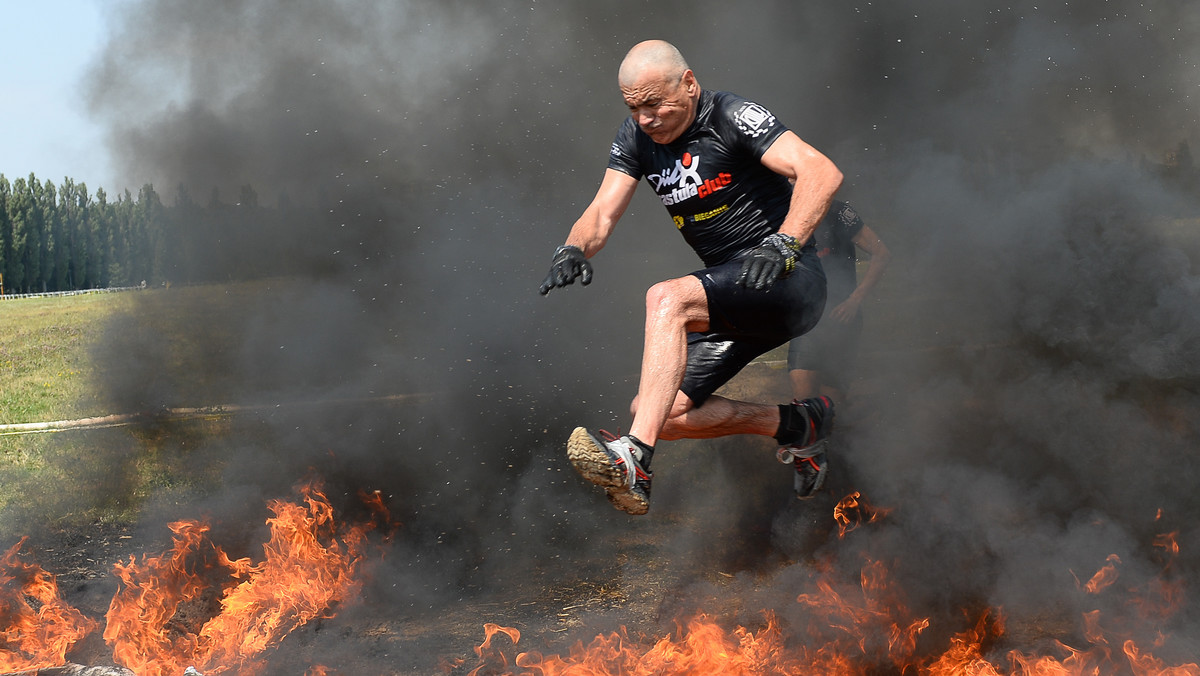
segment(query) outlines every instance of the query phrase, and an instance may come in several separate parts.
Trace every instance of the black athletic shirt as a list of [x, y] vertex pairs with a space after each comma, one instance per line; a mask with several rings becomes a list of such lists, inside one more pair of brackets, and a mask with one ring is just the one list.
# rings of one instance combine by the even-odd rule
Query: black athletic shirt
[[787, 128], [764, 107], [729, 92], [702, 90], [693, 124], [673, 143], [658, 145], [639, 128], [632, 116], [625, 119], [611, 148], [608, 166], [640, 180], [643, 176], [665, 206], [684, 237], [708, 267], [722, 264], [755, 246], [781, 226], [789, 208], [792, 190], [790, 181], [761, 164], [761, 156]]
[[856, 272], [857, 252], [853, 240], [864, 227], [864, 223], [851, 205], [845, 202], [834, 200], [825, 217], [819, 225], [814, 234], [817, 251], [827, 278], [827, 307], [831, 308], [846, 299], [853, 292], [857, 285], [857, 276]]

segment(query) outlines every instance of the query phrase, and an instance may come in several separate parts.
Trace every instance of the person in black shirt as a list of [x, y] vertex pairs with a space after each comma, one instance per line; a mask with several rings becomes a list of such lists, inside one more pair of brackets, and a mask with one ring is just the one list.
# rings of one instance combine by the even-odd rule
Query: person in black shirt
[[605, 489], [612, 504], [630, 514], [645, 514], [649, 507], [651, 459], [658, 439], [707, 438], [736, 434], [772, 435], [780, 444], [779, 459], [795, 465], [797, 495], [810, 498], [823, 483], [827, 465], [814, 449], [829, 433], [834, 415], [833, 402], [824, 396], [782, 405], [755, 404], [716, 396], [712, 393], [758, 356], [812, 329], [824, 310], [826, 280], [811, 237], [843, 179], [833, 162], [801, 139], [761, 105], [727, 92], [703, 90], [676, 47], [655, 39], [633, 46], [619, 67], [618, 84], [631, 113], [619, 129], [599, 191], [554, 254], [550, 271], [539, 290], [543, 294], [579, 280], [585, 286], [593, 280], [591, 258], [603, 248], [643, 177], [662, 202], [679, 230], [707, 267], [694, 273], [655, 284], [647, 291], [644, 348], [638, 393], [631, 406], [633, 421], [628, 434], [618, 437], [578, 426], [568, 438], [567, 455], [582, 476]]
[[[867, 295], [882, 277], [890, 259], [890, 251], [873, 230], [865, 224], [857, 212], [849, 203], [836, 199], [814, 234], [817, 251], [827, 278], [826, 312], [816, 327], [810, 332], [790, 342], [788, 356], [788, 368], [794, 396], [798, 400], [823, 394], [836, 401], [842, 401], [853, 372], [863, 325], [860, 307]], [[858, 248], [870, 256], [867, 268], [860, 280], [857, 274]]]

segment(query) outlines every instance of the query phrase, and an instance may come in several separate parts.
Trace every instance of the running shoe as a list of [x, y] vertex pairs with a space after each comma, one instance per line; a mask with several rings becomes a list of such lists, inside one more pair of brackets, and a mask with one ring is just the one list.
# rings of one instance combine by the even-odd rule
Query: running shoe
[[791, 427], [796, 433], [796, 441], [778, 449], [777, 458], [781, 463], [793, 465], [795, 470], [794, 489], [799, 499], [810, 499], [821, 489], [828, 473], [827, 440], [835, 417], [833, 402], [826, 396], [791, 402]]
[[824, 484], [828, 471], [828, 460], [826, 450], [828, 441], [824, 439], [805, 449], [796, 449], [791, 453], [812, 453], [803, 457], [794, 455], [793, 463], [795, 471], [793, 486], [798, 499], [809, 499], [815, 496]]
[[637, 459], [635, 452], [641, 454], [634, 441], [627, 436], [617, 437], [605, 431], [599, 431], [599, 436], [582, 427], [578, 427], [570, 435], [567, 446], [568, 457], [577, 471], [587, 480], [606, 489], [609, 501], [617, 508], [632, 515], [642, 515], [648, 512], [652, 476]]

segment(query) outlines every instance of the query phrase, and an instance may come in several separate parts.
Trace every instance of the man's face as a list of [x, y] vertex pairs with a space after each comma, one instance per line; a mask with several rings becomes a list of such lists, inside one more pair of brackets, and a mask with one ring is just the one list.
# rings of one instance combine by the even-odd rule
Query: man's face
[[659, 73], [650, 72], [638, 78], [631, 84], [621, 86], [622, 94], [634, 120], [642, 131], [658, 144], [667, 144], [677, 139], [693, 121], [698, 91], [698, 86], [692, 72], [688, 69], [681, 79], [665, 78]]

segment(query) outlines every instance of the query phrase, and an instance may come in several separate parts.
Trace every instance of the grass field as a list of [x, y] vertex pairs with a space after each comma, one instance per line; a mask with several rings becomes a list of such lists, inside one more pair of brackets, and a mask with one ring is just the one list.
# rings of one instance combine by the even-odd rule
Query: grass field
[[[93, 360], [90, 353], [106, 322], [115, 314], [129, 311], [135, 300], [134, 293], [98, 293], [70, 296], [19, 299], [0, 302], [0, 424], [45, 422], [99, 415]], [[51, 434], [7, 434], [0, 432], [0, 474], [4, 479], [0, 492], [0, 508], [19, 501], [25, 494], [46, 482], [68, 488], [71, 479], [50, 458], [64, 448], [63, 441], [76, 444], [79, 455], [84, 455], [88, 442], [81, 438], [62, 440]]]
[[[210, 289], [149, 290], [0, 301], [0, 424], [39, 423], [130, 413], [123, 410], [110, 410], [101, 383], [105, 377], [106, 359], [97, 348], [107, 339], [115, 321], [125, 322], [123, 331], [159, 331], [183, 347], [183, 334], [204, 316], [183, 322], [178, 300], [194, 297], [213, 297], [222, 305], [231, 292], [228, 288], [215, 293]], [[55, 432], [22, 433], [0, 430], [0, 518], [9, 521], [23, 513], [27, 523], [121, 519], [148, 494], [180, 483], [204, 480], [179, 468], [188, 459], [163, 451], [164, 437], [193, 437], [211, 432], [202, 421], [146, 430], [135, 426]]]
[[115, 313], [129, 310], [134, 299], [132, 293], [99, 293], [73, 296], [20, 299], [0, 302], [0, 424], [50, 421], [96, 414], [96, 401], [91, 386], [94, 374], [88, 352], [104, 321]]

